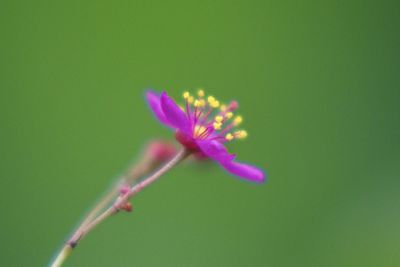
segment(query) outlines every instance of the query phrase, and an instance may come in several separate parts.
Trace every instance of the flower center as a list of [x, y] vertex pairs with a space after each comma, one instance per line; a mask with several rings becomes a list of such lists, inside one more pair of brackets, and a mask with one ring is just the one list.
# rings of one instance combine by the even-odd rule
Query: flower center
[[192, 138], [197, 140], [208, 139], [215, 139], [221, 142], [226, 142], [235, 139], [243, 139], [247, 137], [247, 132], [244, 130], [235, 130], [236, 127], [241, 124], [243, 120], [241, 116], [234, 116], [234, 112], [238, 107], [238, 103], [235, 101], [231, 101], [228, 105], [221, 103], [213, 96], [205, 96], [204, 90], [200, 89], [197, 93], [197, 97], [193, 96], [188, 92], [183, 92], [183, 97], [185, 101], [185, 106], [181, 108], [186, 114], [191, 124]]

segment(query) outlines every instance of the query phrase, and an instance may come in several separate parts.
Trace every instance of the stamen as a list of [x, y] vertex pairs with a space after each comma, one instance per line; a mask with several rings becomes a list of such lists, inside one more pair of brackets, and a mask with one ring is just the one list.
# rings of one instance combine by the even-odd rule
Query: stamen
[[217, 100], [216, 100], [211, 103], [210, 104], [211, 107], [214, 108], [218, 108], [220, 104], [221, 103]]
[[219, 123], [221, 123], [223, 120], [223, 116], [219, 115], [215, 117], [215, 121]]
[[200, 123], [201, 125], [205, 124], [208, 118], [212, 112], [212, 110], [210, 107], [205, 114], [204, 114], [201, 122]]
[[[202, 139], [211, 138], [211, 140], [218, 139], [222, 142], [226, 141], [230, 141], [234, 139], [243, 139], [247, 137], [247, 132], [243, 130], [238, 130], [234, 132], [230, 132], [232, 128], [242, 123], [243, 119], [241, 116], [234, 117], [233, 111], [238, 108], [238, 103], [235, 101], [231, 101], [228, 105], [222, 104], [213, 96], [211, 95], [205, 98], [205, 92], [201, 87], [197, 92], [197, 98], [186, 91], [182, 95], [185, 100], [186, 112], [186, 114], [191, 122], [191, 125], [193, 134], [193, 138]], [[229, 124], [225, 125], [228, 120], [231, 120]], [[185, 107], [180, 106], [183, 111]]]
[[191, 114], [191, 109], [189, 103], [188, 104], [188, 99], [186, 98], [185, 100], [186, 114], [189, 120], [191, 119], [190, 112]]
[[233, 117], [233, 113], [231, 112], [229, 112], [225, 114], [225, 116], [228, 120], [229, 119]]
[[231, 101], [228, 108], [229, 108], [230, 111], [233, 111], [237, 109], [238, 107], [239, 106], [237, 101]]
[[234, 137], [231, 133], [227, 133], [229, 134], [226, 134], [225, 139], [228, 141], [230, 141], [234, 139]]
[[198, 94], [199, 97], [204, 97], [205, 94], [203, 89], [199, 89], [197, 94]]
[[[194, 121], [193, 125], [195, 126], [197, 124], [198, 116], [198, 112], [197, 114], [198, 108], [199, 107], [195, 106], [194, 111]], [[201, 114], [201, 111], [200, 112]]]
[[216, 130], [221, 130], [222, 123], [220, 122], [214, 122], [213, 124], [213, 128]]
[[224, 134], [228, 132], [234, 127], [233, 123], [230, 124], [223, 129], [220, 133], [220, 134]]
[[208, 137], [213, 131], [214, 130], [213, 127], [206, 127], [205, 131], [202, 131], [204, 132], [200, 134], [197, 138], [202, 139], [204, 139]]
[[244, 119], [240, 116], [238, 116], [234, 118], [233, 122], [234, 126], [238, 126], [243, 120]]
[[235, 137], [239, 139], [242, 139], [246, 138], [248, 134], [247, 133], [245, 130], [238, 130], [240, 131], [236, 131], [234, 134]]
[[204, 107], [206, 103], [204, 99], [197, 99], [195, 100], [194, 101], [194, 106], [197, 107]]
[[196, 138], [198, 138], [208, 129], [203, 126], [197, 125], [196, 124], [194, 132], [194, 137]]

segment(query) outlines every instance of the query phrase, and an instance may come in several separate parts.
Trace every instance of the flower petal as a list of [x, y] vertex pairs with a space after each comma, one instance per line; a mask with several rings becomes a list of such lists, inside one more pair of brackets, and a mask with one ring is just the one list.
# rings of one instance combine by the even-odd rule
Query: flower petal
[[203, 153], [210, 158], [219, 162], [232, 161], [235, 156], [236, 155], [230, 154], [229, 154], [224, 145], [221, 143], [215, 140], [196, 140], [196, 142]]
[[160, 100], [161, 100], [161, 108], [166, 117], [170, 123], [171, 125], [185, 133], [189, 133], [190, 131], [190, 122], [187, 117], [186, 115], [172, 99], [168, 96], [166, 92], [162, 92]]
[[146, 93], [146, 98], [149, 105], [151, 109], [155, 115], [158, 120], [164, 124], [170, 127], [172, 127], [171, 124], [166, 117], [161, 107], [160, 98], [160, 94], [157, 93], [151, 90], [148, 90]]
[[250, 181], [260, 183], [265, 181], [265, 175], [263, 171], [253, 166], [247, 164], [231, 161], [228, 161], [224, 162], [220, 162], [221, 166], [222, 166], [229, 172], [235, 175]]

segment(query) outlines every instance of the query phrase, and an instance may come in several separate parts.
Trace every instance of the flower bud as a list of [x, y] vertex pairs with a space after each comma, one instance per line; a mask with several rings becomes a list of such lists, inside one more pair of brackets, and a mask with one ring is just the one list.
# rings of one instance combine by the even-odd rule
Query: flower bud
[[127, 212], [131, 212], [133, 209], [133, 207], [131, 203], [130, 202], [126, 202], [121, 208], [121, 210], [123, 210]]
[[122, 196], [124, 195], [130, 191], [130, 186], [128, 184], [125, 184], [121, 185], [121, 186], [119, 190], [120, 195]]
[[163, 162], [170, 159], [176, 154], [176, 150], [174, 145], [168, 141], [156, 140], [157, 141], [152, 141], [148, 146], [146, 151], [146, 155], [152, 160], [159, 161]]

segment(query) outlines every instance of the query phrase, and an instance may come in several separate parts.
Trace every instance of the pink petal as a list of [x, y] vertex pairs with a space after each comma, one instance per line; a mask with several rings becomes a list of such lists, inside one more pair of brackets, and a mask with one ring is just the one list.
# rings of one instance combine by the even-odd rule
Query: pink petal
[[202, 152], [207, 156], [214, 160], [219, 161], [217, 162], [225, 161], [229, 161], [233, 160], [234, 156], [234, 155], [228, 153], [228, 152], [223, 144], [215, 140], [196, 140], [196, 142]]
[[160, 94], [150, 90], [149, 89], [146, 93], [146, 98], [149, 105], [151, 109], [155, 115], [158, 120], [164, 124], [170, 127], [172, 127], [171, 124], [166, 117], [163, 111], [162, 110], [160, 102]]
[[160, 100], [161, 100], [161, 108], [166, 118], [167, 118], [171, 125], [185, 133], [189, 133], [190, 131], [190, 123], [186, 115], [174, 101], [168, 96], [166, 92], [162, 92]]
[[222, 166], [229, 172], [235, 175], [250, 181], [260, 183], [265, 181], [265, 176], [264, 172], [257, 168], [253, 166], [246, 164], [232, 161], [228, 161], [226, 162], [221, 162], [221, 166]]

